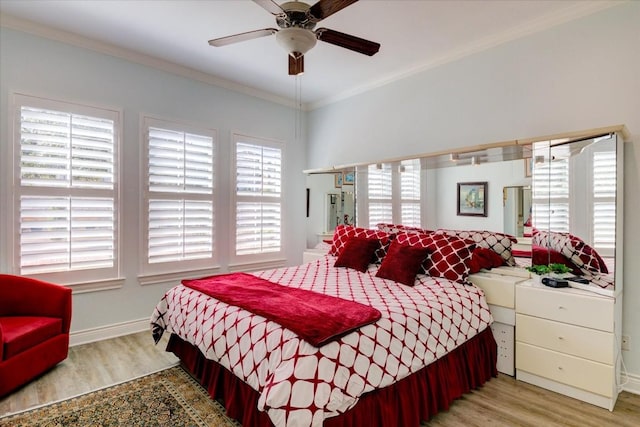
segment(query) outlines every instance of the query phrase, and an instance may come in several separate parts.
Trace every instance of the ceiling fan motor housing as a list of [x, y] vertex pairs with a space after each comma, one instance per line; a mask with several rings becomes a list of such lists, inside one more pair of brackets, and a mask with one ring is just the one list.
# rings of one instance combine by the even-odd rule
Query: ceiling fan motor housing
[[311, 6], [301, 1], [293, 1], [281, 4], [280, 6], [284, 12], [276, 17], [276, 21], [279, 27], [284, 29], [293, 27], [311, 30], [316, 26], [316, 20], [311, 15], [309, 11]]

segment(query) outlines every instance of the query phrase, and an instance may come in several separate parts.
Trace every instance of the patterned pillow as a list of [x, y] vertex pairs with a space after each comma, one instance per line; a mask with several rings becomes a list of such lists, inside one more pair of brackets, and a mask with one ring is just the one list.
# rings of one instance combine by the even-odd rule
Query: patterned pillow
[[328, 254], [332, 255], [339, 256], [343, 250], [348, 240], [352, 237], [357, 237], [374, 238], [380, 240], [380, 247], [376, 250], [375, 255], [376, 257], [374, 263], [380, 264], [387, 251], [391, 238], [389, 234], [380, 230], [366, 229], [348, 225], [338, 225], [335, 230], [331, 247]]
[[512, 253], [512, 244], [517, 243], [517, 239], [515, 237], [501, 233], [486, 231], [437, 229], [436, 233], [445, 234], [451, 236], [455, 236], [465, 240], [474, 241], [478, 247], [488, 248], [500, 255], [505, 261], [506, 265], [515, 267], [516, 263]]
[[550, 248], [560, 253], [579, 268], [585, 271], [600, 273], [608, 273], [608, 269], [605, 262], [595, 250], [578, 237], [567, 233], [541, 231], [535, 229], [532, 239], [532, 245]]
[[401, 244], [413, 246], [424, 247], [429, 250], [429, 255], [423, 264], [424, 271], [429, 275], [433, 277], [443, 277], [456, 282], [466, 283], [466, 279], [469, 274], [469, 264], [475, 244], [457, 237], [434, 233], [427, 234], [423, 234], [412, 232], [402, 232], [397, 234], [395, 240]]
[[379, 230], [384, 231], [390, 234], [396, 234], [400, 232], [414, 232], [423, 233], [427, 234], [432, 232], [432, 231], [412, 226], [408, 226], [400, 224], [378, 223], [376, 226]]

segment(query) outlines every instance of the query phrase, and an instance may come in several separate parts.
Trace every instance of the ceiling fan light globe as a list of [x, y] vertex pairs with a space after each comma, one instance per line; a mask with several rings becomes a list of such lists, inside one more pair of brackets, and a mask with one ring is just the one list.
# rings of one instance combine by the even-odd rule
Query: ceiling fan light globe
[[317, 41], [315, 35], [312, 31], [300, 28], [286, 28], [279, 30], [276, 34], [276, 41], [290, 54], [303, 55], [312, 48], [314, 47]]

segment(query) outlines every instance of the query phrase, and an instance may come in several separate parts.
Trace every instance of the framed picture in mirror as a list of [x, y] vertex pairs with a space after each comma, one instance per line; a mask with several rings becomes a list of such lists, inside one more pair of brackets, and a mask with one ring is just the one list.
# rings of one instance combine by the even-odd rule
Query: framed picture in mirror
[[487, 182], [469, 182], [465, 183], [457, 183], [457, 216], [476, 216], [487, 217]]
[[334, 174], [334, 184], [335, 188], [341, 188], [343, 184], [343, 174], [341, 173], [338, 173]]
[[348, 185], [353, 185], [355, 182], [355, 172], [344, 172], [343, 175], [343, 184]]

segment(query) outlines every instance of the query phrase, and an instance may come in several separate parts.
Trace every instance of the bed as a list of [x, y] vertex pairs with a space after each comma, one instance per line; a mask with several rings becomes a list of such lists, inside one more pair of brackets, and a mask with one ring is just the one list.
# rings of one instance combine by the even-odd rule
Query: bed
[[151, 321], [154, 337], [157, 341], [165, 332], [171, 334], [167, 350], [175, 353], [186, 367], [214, 398], [222, 400], [228, 414], [246, 426], [416, 426], [439, 411], [447, 409], [452, 401], [496, 375], [496, 344], [489, 327], [493, 320], [482, 290], [465, 282], [419, 273], [410, 287], [378, 275], [384, 264], [372, 263], [361, 269], [335, 266], [340, 255], [329, 254], [308, 264], [250, 273], [255, 277], [292, 288], [316, 292], [373, 307], [380, 312], [380, 319], [342, 335], [317, 347], [302, 339], [297, 334], [262, 316], [214, 298], [184, 284], [178, 285], [167, 291], [154, 310]]

